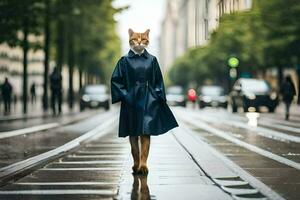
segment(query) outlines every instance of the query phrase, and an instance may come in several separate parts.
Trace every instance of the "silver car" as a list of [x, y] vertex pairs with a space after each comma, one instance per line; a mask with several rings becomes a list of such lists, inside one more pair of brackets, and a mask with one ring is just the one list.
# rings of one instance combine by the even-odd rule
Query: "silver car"
[[172, 86], [168, 88], [167, 87], [166, 96], [166, 97], [168, 105], [173, 106], [177, 106], [177, 105], [186, 107], [186, 98], [185, 93], [183, 87], [179, 86]]

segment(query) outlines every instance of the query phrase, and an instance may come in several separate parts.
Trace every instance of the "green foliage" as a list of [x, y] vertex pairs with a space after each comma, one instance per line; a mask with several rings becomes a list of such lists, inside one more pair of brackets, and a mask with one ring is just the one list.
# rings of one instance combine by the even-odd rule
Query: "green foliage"
[[[29, 34], [40, 35], [42, 30], [41, 28], [42, 20], [40, 16], [43, 12], [44, 7], [43, 4], [43, 0], [22, 0], [24, 1], [16, 0], [0, 0], [0, 43], [6, 43], [11, 46], [21, 46], [23, 38], [19, 34], [26, 28]], [[30, 47], [36, 49], [42, 45], [35, 42], [37, 41], [29, 43]]]
[[294, 62], [299, 61], [300, 29], [300, 2], [296, 0], [285, 0], [287, 1], [277, 0], [268, 1], [262, 0], [254, 0], [253, 7], [250, 11], [242, 11], [223, 15], [220, 20], [219, 27], [212, 34], [209, 43], [205, 46], [190, 49], [181, 57], [175, 61], [169, 73], [170, 79], [174, 84], [187, 85], [193, 81], [199, 84], [203, 83], [206, 79], [211, 79], [215, 82], [226, 80], [228, 75], [228, 58], [234, 56], [238, 58], [240, 62], [238, 71], [250, 73], [279, 65], [287, 66], [291, 66]]
[[[6, 43], [12, 46], [22, 45], [22, 38], [19, 33], [22, 32], [26, 21], [29, 34], [34, 35], [43, 35], [43, 32], [45, 23], [50, 23], [50, 58], [63, 63], [60, 64], [70, 64], [66, 61], [74, 60], [76, 66], [81, 70], [99, 77], [101, 80], [105, 81], [111, 71], [116, 60], [120, 55], [120, 42], [116, 32], [116, 23], [114, 19], [114, 14], [123, 10], [112, 8], [112, 0], [49, 0], [51, 13], [50, 20], [46, 22], [44, 19], [45, 14], [46, 0], [0, 0], [0, 43]], [[42, 48], [43, 43], [29, 43], [30, 47], [35, 49]], [[66, 47], [72, 47], [71, 50]]]

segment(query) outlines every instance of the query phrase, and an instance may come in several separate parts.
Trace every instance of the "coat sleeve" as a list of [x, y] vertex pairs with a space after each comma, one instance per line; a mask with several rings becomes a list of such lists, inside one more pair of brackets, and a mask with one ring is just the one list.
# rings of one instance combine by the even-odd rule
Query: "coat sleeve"
[[154, 87], [155, 91], [162, 100], [166, 101], [166, 97], [164, 83], [162, 74], [160, 68], [159, 64], [156, 58], [155, 57], [153, 61], [155, 72], [155, 78], [154, 76], [155, 81], [155, 85]]
[[125, 85], [125, 75], [122, 69], [123, 63], [121, 58], [118, 62], [112, 74], [111, 81], [111, 91], [112, 103], [116, 103], [120, 101], [126, 96], [127, 92]]

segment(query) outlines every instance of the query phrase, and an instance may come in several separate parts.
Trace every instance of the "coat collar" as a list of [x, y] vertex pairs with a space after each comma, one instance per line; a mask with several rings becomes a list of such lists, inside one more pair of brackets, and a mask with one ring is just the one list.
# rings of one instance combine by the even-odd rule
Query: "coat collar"
[[[139, 54], [137, 54], [130, 49], [128, 53], [128, 57], [133, 57], [137, 56], [138, 58]], [[142, 57], [148, 58], [149, 54], [145, 48], [143, 52], [140, 56], [144, 56]]]

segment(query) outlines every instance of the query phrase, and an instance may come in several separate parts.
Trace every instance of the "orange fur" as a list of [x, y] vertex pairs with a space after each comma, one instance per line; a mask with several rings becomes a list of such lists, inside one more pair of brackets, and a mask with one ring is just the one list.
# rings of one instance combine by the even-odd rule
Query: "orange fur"
[[129, 43], [131, 48], [136, 52], [140, 53], [148, 46], [149, 42], [149, 34], [150, 30], [148, 29], [143, 33], [139, 33], [135, 32], [131, 29], [128, 30], [129, 36]]
[[[133, 159], [134, 164], [132, 167], [132, 169], [134, 174], [138, 174], [147, 175], [148, 173], [147, 161], [149, 153], [150, 145], [150, 136], [146, 135], [144, 136], [129, 136], [130, 143], [131, 147], [131, 151]], [[140, 139], [140, 143], [139, 145], [139, 141]]]

